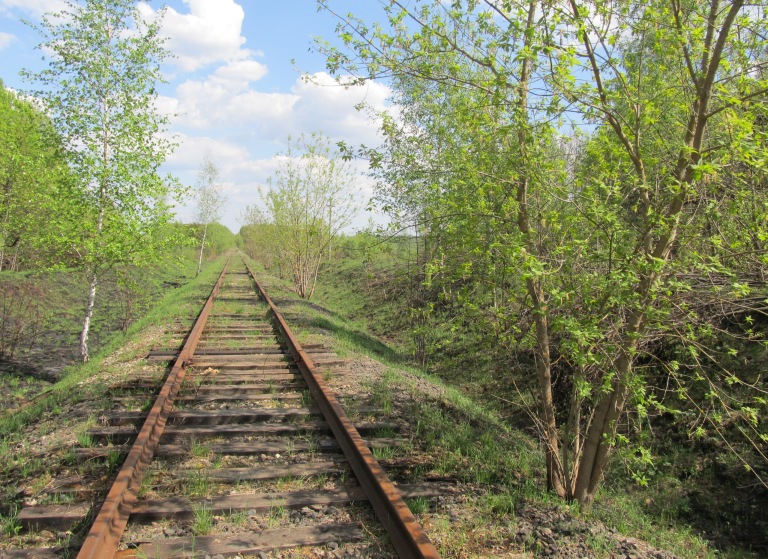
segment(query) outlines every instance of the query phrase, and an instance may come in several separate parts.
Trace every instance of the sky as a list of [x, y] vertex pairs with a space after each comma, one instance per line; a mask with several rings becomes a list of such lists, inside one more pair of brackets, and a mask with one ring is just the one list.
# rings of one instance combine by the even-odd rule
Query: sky
[[[352, 145], [378, 146], [378, 127], [367, 112], [354, 108], [363, 101], [377, 109], [386, 108], [389, 91], [385, 84], [375, 82], [352, 88], [340, 87], [325, 71], [325, 58], [313, 48], [313, 36], [333, 41], [337, 19], [325, 11], [318, 12], [315, 0], [168, 0], [164, 2], [148, 1], [138, 3], [141, 12], [151, 18], [165, 4], [167, 8], [163, 28], [169, 50], [176, 56], [162, 67], [168, 83], [159, 87], [158, 109], [173, 116], [169, 128], [179, 145], [163, 167], [186, 185], [194, 186], [204, 153], [209, 152], [221, 173], [220, 178], [227, 201], [221, 222], [235, 232], [239, 231], [241, 211], [248, 205], [259, 204], [258, 190], [276, 170], [279, 153], [286, 150], [289, 135], [295, 137], [302, 133], [323, 132], [334, 144], [340, 140]], [[0, 77], [6, 86], [20, 91], [34, 86], [22, 81], [18, 72], [24, 68], [34, 71], [43, 68], [42, 53], [34, 48], [40, 41], [39, 34], [21, 21], [38, 22], [43, 13], [60, 10], [63, 5], [62, 0], [0, 0]], [[374, 185], [365, 174], [365, 162], [352, 163], [359, 177], [351, 188], [361, 208], [350, 229], [363, 228], [370, 219], [383, 224], [383, 216], [363, 211]], [[369, 22], [383, 17], [379, 0], [330, 0], [331, 7], [340, 14], [351, 12]], [[194, 201], [178, 208], [178, 218], [185, 222], [193, 221]]]

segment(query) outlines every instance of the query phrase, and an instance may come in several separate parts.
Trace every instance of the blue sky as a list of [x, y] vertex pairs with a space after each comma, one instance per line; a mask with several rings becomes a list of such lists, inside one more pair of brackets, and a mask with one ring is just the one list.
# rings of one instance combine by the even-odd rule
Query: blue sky
[[[160, 109], [175, 114], [170, 127], [180, 144], [165, 166], [185, 184], [192, 185], [202, 156], [208, 149], [221, 170], [221, 178], [228, 201], [222, 222], [236, 232], [242, 207], [258, 202], [258, 185], [263, 185], [277, 166], [276, 154], [285, 149], [288, 135], [321, 131], [336, 141], [372, 146], [378, 144], [377, 127], [365, 112], [356, 111], [354, 106], [364, 100], [377, 109], [385, 108], [389, 89], [381, 82], [355, 88], [338, 87], [325, 72], [325, 59], [312, 48], [312, 36], [334, 39], [335, 18], [326, 12], [318, 12], [314, 0], [173, 0], [140, 2], [140, 9], [150, 18], [163, 4], [168, 6], [164, 24], [169, 49], [178, 57], [164, 68], [169, 83], [161, 88]], [[28, 86], [18, 76], [21, 68], [40, 69], [41, 53], [33, 48], [40, 41], [35, 31], [21, 23], [22, 18], [37, 23], [42, 13], [61, 9], [62, 0], [0, 0], [0, 77], [8, 88], [23, 89]], [[369, 22], [383, 16], [379, 0], [332, 0], [331, 6], [340, 13], [352, 12]], [[363, 207], [371, 192], [371, 180], [364, 176], [365, 163], [354, 163], [361, 176], [352, 188]], [[299, 71], [312, 75], [317, 85], [302, 80], [300, 72], [290, 63], [293, 58]], [[191, 208], [179, 208], [180, 220], [191, 221]], [[362, 210], [353, 225], [364, 226], [369, 216]]]

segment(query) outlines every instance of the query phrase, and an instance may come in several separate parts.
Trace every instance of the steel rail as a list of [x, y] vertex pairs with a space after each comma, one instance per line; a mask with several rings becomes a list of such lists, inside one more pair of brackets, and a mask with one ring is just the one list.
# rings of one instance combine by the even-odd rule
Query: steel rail
[[228, 267], [229, 263], [228, 259], [221, 273], [186, 340], [149, 414], [90, 529], [76, 559], [105, 559], [114, 557], [127, 524], [132, 509], [136, 501], [142, 479], [153, 457], [164, 430], [176, 396], [184, 379], [187, 365], [193, 355]]
[[268, 305], [286, 341], [290, 351], [322, 413], [380, 521], [389, 534], [394, 547], [400, 559], [440, 559], [439, 554], [397, 490], [371, 452], [318, 371], [314, 363], [298, 341], [270, 298], [259, 283], [248, 264], [243, 260], [259, 294]]

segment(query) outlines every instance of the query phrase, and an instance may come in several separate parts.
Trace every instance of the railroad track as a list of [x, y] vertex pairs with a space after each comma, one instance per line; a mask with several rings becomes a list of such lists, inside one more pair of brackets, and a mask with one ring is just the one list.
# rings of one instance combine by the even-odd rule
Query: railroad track
[[[438, 553], [406, 505], [404, 498], [438, 496], [446, 487], [430, 483], [394, 486], [374, 457], [371, 447], [396, 445], [398, 425], [374, 419], [353, 424], [327, 386], [323, 371], [345, 363], [320, 345], [301, 346], [271, 300], [240, 257], [226, 265], [181, 348], [152, 351], [149, 359], [174, 361], [154, 402], [145, 409], [133, 409], [131, 397], [117, 396], [114, 402], [126, 401], [126, 409], [112, 409], [101, 414], [101, 423], [87, 434], [103, 445], [77, 449], [78, 458], [115, 460], [116, 453], [127, 455], [100, 505], [26, 507], [18, 516], [27, 529], [65, 527], [94, 518], [80, 550], [37, 550], [33, 552], [7, 552], [7, 556], [101, 558], [158, 557], [264, 557], [276, 550], [306, 546], [338, 547], [346, 542], [365, 540], [378, 532], [387, 534], [392, 547], [379, 543], [375, 555], [405, 558], [437, 558]], [[128, 388], [145, 389], [157, 386], [157, 378], [136, 378]], [[83, 486], [82, 495], [97, 495], [96, 491]], [[372, 511], [380, 526], [372, 527]], [[376, 418], [376, 409], [367, 415]]]

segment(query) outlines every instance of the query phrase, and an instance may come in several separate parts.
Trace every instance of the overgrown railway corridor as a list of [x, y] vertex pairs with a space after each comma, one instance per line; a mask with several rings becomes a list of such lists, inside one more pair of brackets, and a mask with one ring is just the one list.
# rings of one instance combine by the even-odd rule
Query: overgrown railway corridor
[[[147, 359], [174, 363], [158, 392], [160, 378], [137, 375], [115, 386], [111, 408], [101, 413], [100, 424], [87, 432], [94, 445], [74, 450], [80, 460], [125, 460], [102, 504], [98, 490], [80, 492], [92, 502], [27, 507], [18, 515], [25, 528], [35, 530], [91, 525], [77, 558], [245, 556], [289, 548], [324, 545], [336, 549], [348, 542], [367, 542], [373, 556], [439, 557], [402, 498], [438, 496], [445, 486], [427, 482], [394, 487], [374, 457], [370, 447], [392, 448], [402, 442], [396, 436], [400, 424], [376, 419], [380, 410], [358, 406], [354, 425], [328, 388], [325, 379], [344, 372], [344, 361], [319, 344], [302, 347], [240, 256], [233, 257], [224, 270], [191, 331], [179, 326], [178, 335], [187, 334], [183, 347], [154, 349]], [[74, 555], [75, 549], [9, 550], [8, 556], [60, 557]], [[154, 401], [140, 398], [149, 390], [158, 393]]]

